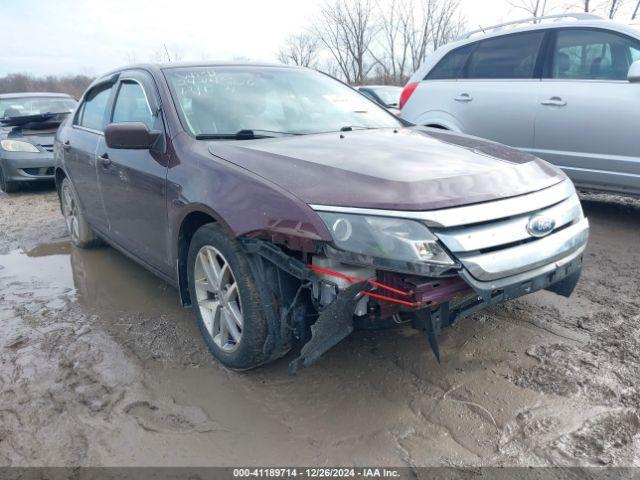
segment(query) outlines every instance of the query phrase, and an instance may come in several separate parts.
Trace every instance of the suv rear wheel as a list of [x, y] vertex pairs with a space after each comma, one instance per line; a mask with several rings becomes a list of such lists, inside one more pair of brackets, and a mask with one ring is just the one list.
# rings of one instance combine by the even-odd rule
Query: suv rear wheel
[[87, 222], [83, 211], [78, 201], [78, 198], [72, 185], [68, 178], [64, 178], [61, 184], [60, 191], [60, 198], [62, 211], [69, 234], [73, 245], [80, 248], [89, 248], [98, 244], [100, 241]]
[[267, 322], [261, 306], [259, 292], [249, 266], [249, 261], [236, 240], [229, 237], [217, 224], [209, 224], [200, 228], [193, 236], [188, 252], [188, 274], [190, 295], [200, 330], [209, 349], [215, 358], [228, 368], [239, 370], [245, 370], [257, 367], [269, 359], [264, 350], [268, 332]]

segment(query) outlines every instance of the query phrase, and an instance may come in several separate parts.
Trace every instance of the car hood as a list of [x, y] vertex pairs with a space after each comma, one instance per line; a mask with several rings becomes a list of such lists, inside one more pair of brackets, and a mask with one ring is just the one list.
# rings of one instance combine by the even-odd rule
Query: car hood
[[56, 128], [44, 130], [39, 129], [37, 130], [29, 130], [18, 127], [13, 127], [9, 128], [0, 128], [0, 139], [8, 138], [8, 139], [25, 141], [36, 145], [40, 145], [48, 147], [53, 145], [54, 137], [56, 132]]
[[290, 192], [308, 204], [396, 210], [428, 210], [481, 202], [521, 195], [545, 188], [564, 180], [566, 176], [557, 168], [528, 154], [492, 142], [444, 131], [414, 127], [398, 129], [357, 130], [346, 132], [239, 141], [212, 141], [208, 149], [212, 154], [265, 178]]

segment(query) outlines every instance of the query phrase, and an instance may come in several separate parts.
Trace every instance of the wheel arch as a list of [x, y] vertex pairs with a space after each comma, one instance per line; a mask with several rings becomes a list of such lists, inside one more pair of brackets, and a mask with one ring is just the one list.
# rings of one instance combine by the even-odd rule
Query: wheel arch
[[456, 117], [449, 113], [444, 111], [427, 111], [417, 117], [413, 123], [417, 125], [420, 125], [432, 128], [437, 128], [452, 131], [458, 133], [463, 133], [463, 129], [462, 126]]
[[176, 245], [177, 271], [178, 286], [181, 303], [183, 307], [187, 307], [191, 306], [191, 300], [188, 285], [187, 260], [189, 249], [193, 236], [198, 229], [205, 225], [213, 223], [221, 225], [225, 230], [230, 231], [228, 225], [214, 212], [209, 208], [203, 205], [195, 205], [186, 212], [182, 219], [178, 232]]
[[62, 183], [68, 176], [64, 170], [60, 167], [56, 167], [55, 171], [54, 180], [56, 192], [58, 196], [60, 209], [62, 212], [61, 191]]
[[61, 168], [60, 167], [56, 167], [55, 172], [55, 178], [54, 176], [55, 186], [59, 196], [60, 193], [61, 183], [67, 176], [66, 172]]

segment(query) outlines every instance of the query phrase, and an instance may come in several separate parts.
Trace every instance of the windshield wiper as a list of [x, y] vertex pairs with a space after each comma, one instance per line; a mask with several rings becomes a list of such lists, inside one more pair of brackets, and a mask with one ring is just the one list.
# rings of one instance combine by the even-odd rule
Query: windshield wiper
[[[300, 133], [255, 129], [244, 129], [234, 133], [223, 133], [199, 134], [195, 136], [197, 140], [227, 139], [236, 140], [255, 139], [274, 138], [280, 135], [303, 135]], [[278, 134], [276, 135], [269, 135], [271, 134]], [[263, 132], [263, 134], [257, 132]]]

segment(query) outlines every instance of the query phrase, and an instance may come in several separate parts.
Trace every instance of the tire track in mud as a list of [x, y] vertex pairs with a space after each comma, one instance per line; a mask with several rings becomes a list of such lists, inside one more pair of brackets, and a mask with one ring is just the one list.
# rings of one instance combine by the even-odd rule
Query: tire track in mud
[[[508, 427], [503, 443], [520, 444], [515, 449], [520, 455], [529, 452], [537, 462], [544, 464], [567, 465], [633, 465], [637, 463], [636, 453], [640, 438], [640, 329], [639, 299], [640, 293], [640, 254], [636, 248], [640, 241], [640, 201], [631, 200], [623, 203], [586, 204], [586, 213], [596, 213], [605, 226], [592, 222], [592, 235], [586, 255], [583, 277], [574, 294], [582, 301], [573, 312], [565, 307], [562, 312], [555, 306], [535, 310], [551, 321], [561, 321], [563, 329], [574, 330], [577, 339], [583, 337], [584, 341], [557, 341], [533, 345], [525, 351], [536, 362], [533, 366], [515, 368], [509, 378], [515, 385], [551, 396], [569, 399], [582, 407], [581, 415], [570, 414], [564, 418], [556, 412], [523, 410]], [[546, 446], [536, 445], [535, 437], [544, 439]]]

